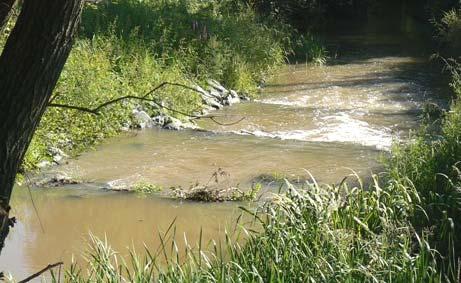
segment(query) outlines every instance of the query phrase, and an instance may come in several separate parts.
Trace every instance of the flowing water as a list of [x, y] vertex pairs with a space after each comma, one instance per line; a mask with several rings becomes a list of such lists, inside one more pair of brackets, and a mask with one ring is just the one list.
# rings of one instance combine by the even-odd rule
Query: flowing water
[[[63, 166], [55, 169], [85, 180], [88, 184], [65, 188], [33, 190], [31, 196], [26, 188], [17, 187], [12, 201], [13, 213], [18, 219], [18, 223], [10, 234], [0, 260], [1, 270], [9, 270], [19, 278], [38, 270], [50, 263], [62, 260], [69, 262], [72, 254], [81, 255], [89, 231], [100, 237], [106, 236], [116, 249], [123, 252], [128, 245], [141, 249], [144, 243], [153, 249], [159, 245], [158, 233], [166, 230], [175, 218], [179, 240], [186, 234], [190, 243], [197, 243], [202, 228], [204, 241], [223, 238], [225, 230], [232, 230], [241, 204], [229, 203], [212, 204], [183, 202], [159, 196], [145, 196], [133, 194], [108, 192], [97, 189], [104, 183], [115, 182], [128, 185], [141, 181], [153, 183], [166, 188], [177, 186], [187, 187], [197, 183], [206, 184], [214, 172], [220, 168], [229, 174], [221, 182], [226, 186], [239, 186], [245, 189], [271, 175], [285, 176], [291, 179], [306, 178], [306, 169], [316, 177], [318, 181], [331, 183], [339, 181], [353, 170], [364, 176], [380, 171], [377, 158], [389, 150], [393, 140], [406, 139], [410, 129], [416, 129], [423, 104], [428, 101], [442, 103], [434, 97], [443, 91], [433, 83], [435, 74], [428, 66], [425, 59], [401, 48], [404, 44], [400, 38], [369, 35], [341, 37], [338, 42], [349, 42], [346, 47], [334, 42], [332, 49], [345, 54], [336, 54], [333, 50], [331, 63], [323, 67], [300, 64], [286, 66], [278, 75], [267, 83], [259, 100], [238, 104], [216, 113], [220, 122], [233, 122], [245, 117], [242, 122], [231, 126], [221, 126], [210, 121], [201, 121], [200, 125], [208, 132], [188, 131], [177, 132], [154, 129], [128, 133], [109, 141]], [[269, 191], [275, 187], [267, 186]]]

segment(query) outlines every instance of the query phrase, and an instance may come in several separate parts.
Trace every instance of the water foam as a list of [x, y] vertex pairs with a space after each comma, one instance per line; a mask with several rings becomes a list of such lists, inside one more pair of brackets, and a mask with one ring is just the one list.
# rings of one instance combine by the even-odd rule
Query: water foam
[[258, 137], [275, 138], [283, 140], [295, 140], [315, 142], [326, 142], [349, 143], [357, 144], [370, 147], [374, 147], [379, 150], [389, 150], [393, 141], [393, 137], [390, 129], [385, 127], [377, 128], [372, 127], [369, 123], [353, 118], [348, 113], [338, 113], [338, 114], [320, 117], [316, 120], [318, 125], [315, 129], [303, 130], [297, 130], [275, 131], [270, 132], [259, 129], [245, 130], [236, 131], [235, 134], [249, 135], [253, 135]]

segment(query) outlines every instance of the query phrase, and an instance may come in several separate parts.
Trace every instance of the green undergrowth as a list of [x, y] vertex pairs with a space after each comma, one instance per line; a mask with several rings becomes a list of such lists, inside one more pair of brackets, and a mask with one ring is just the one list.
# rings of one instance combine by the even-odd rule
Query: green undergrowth
[[[134, 38], [129, 42], [123, 43], [113, 36], [111, 37], [95, 37], [91, 39], [81, 39], [77, 41], [68, 60], [54, 93], [53, 103], [94, 108], [104, 102], [126, 95], [141, 96], [163, 82], [174, 82], [188, 85], [192, 84], [179, 65], [166, 66], [161, 60], [156, 59], [146, 49], [147, 42]], [[148, 111], [152, 115], [161, 111], [148, 103], [131, 100], [126, 100], [102, 109], [99, 115], [69, 109], [49, 107], [37, 130], [24, 162], [24, 167], [31, 170], [43, 157], [52, 158], [49, 148], [56, 147], [68, 152], [78, 153], [107, 138], [118, 134], [122, 128], [133, 126], [131, 114], [133, 108], [140, 106]], [[197, 94], [187, 89], [169, 86], [161, 89], [149, 97], [172, 108], [176, 108], [187, 113], [192, 113], [201, 109], [201, 102]], [[163, 108], [162, 112], [178, 116]]]
[[426, 119], [426, 123], [409, 144], [395, 146], [391, 157], [387, 162], [387, 168], [390, 178], [408, 186], [416, 187], [420, 196], [422, 209], [417, 212], [412, 218], [412, 222], [418, 231], [426, 233], [431, 243], [444, 257], [443, 263], [452, 263], [461, 257], [461, 197], [461, 88], [461, 66], [460, 61], [459, 40], [461, 33], [461, 10], [457, 8], [444, 13], [440, 21], [436, 26], [438, 38], [442, 45], [442, 54], [453, 57], [445, 60], [441, 55], [434, 56], [442, 60], [445, 65], [445, 70], [451, 77], [451, 87], [453, 91], [453, 100], [449, 109], [435, 115], [436, 119]]
[[390, 178], [397, 180], [403, 184], [415, 186], [418, 190], [421, 200], [421, 207], [425, 209], [420, 211], [413, 217], [412, 221], [419, 230], [426, 231], [432, 243], [445, 256], [459, 257], [461, 253], [461, 225], [461, 175], [461, 106], [460, 102], [461, 92], [461, 65], [454, 60], [449, 60], [448, 68], [451, 72], [453, 79], [452, 86], [455, 96], [450, 109], [443, 115], [440, 130], [435, 133], [427, 130], [431, 127], [424, 127], [410, 144], [394, 148], [392, 157], [387, 162]]
[[[53, 103], [92, 108], [106, 101], [126, 95], [141, 96], [160, 83], [167, 81], [191, 86], [196, 83], [200, 84], [209, 79], [217, 80], [227, 87], [250, 95], [255, 95], [258, 84], [277, 69], [295, 50], [314, 62], [318, 55], [318, 43], [312, 38], [301, 40], [289, 26], [276, 21], [258, 16], [252, 7], [237, 1], [189, 1], [175, 0], [153, 1], [118, 0], [114, 1], [102, 1], [98, 4], [86, 4], [78, 37], [54, 93]], [[103, 109], [98, 116], [74, 110], [59, 108], [49, 108], [42, 120], [25, 158], [23, 171], [35, 170], [41, 161], [52, 161], [54, 148], [62, 149], [70, 155], [74, 155], [118, 133], [124, 128], [132, 126], [131, 110], [139, 104], [152, 115], [162, 111], [146, 103], [128, 100]], [[192, 114], [202, 107], [200, 98], [192, 91], [175, 87], [169, 87], [155, 93], [151, 96], [171, 108]], [[6, 31], [0, 38], [0, 45], [4, 45], [6, 37], [14, 24], [13, 18]], [[169, 113], [178, 118], [186, 118], [176, 113]]]

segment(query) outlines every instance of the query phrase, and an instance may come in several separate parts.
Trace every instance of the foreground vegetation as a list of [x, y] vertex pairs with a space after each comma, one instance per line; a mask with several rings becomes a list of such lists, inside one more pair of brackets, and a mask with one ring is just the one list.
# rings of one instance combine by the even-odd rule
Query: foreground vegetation
[[230, 234], [226, 238], [226, 243], [214, 243], [210, 252], [202, 248], [195, 250], [188, 246], [185, 259], [181, 257], [171, 234], [166, 234], [160, 251], [156, 253], [146, 250], [141, 257], [133, 251], [128, 261], [124, 261], [106, 242], [93, 237], [87, 256], [88, 269], [81, 270], [76, 263], [66, 272], [66, 280], [73, 282], [232, 282], [456, 282], [459, 276], [456, 262], [444, 261], [438, 251], [431, 248], [427, 233], [418, 233], [410, 221], [423, 203], [415, 187], [407, 187], [394, 180], [386, 182], [381, 186], [376, 178], [370, 188], [356, 187], [349, 188], [346, 182], [338, 186], [323, 186], [313, 183], [297, 189], [288, 183], [286, 193], [277, 195], [254, 214], [258, 232], [244, 231], [247, 236], [244, 246]]

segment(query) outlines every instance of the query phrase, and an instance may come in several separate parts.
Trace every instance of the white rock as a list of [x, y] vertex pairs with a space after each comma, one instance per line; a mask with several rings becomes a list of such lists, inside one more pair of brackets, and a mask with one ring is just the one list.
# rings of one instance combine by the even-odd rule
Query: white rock
[[198, 127], [192, 123], [190, 122], [183, 122], [178, 119], [171, 117], [170, 116], [170, 121], [163, 127], [164, 129], [173, 130], [192, 129], [197, 129]]
[[50, 147], [48, 150], [51, 155], [54, 156], [68, 157], [62, 150], [56, 147]]
[[214, 89], [210, 89], [209, 93], [210, 93], [211, 96], [219, 100], [222, 100], [223, 98], [223, 97], [222, 93], [221, 93]]
[[223, 105], [216, 100], [217, 99], [209, 98], [204, 98], [203, 100], [205, 104], [214, 108], [215, 109], [219, 109], [223, 108]]
[[205, 90], [201, 87], [197, 85], [196, 84], [195, 89], [203, 96], [210, 96], [210, 94]]
[[38, 168], [43, 168], [51, 166], [53, 164], [49, 161], [46, 160], [39, 162], [37, 165]]
[[225, 88], [218, 82], [215, 80], [207, 80], [208, 85], [217, 90], [220, 92], [228, 94], [226, 93], [230, 92]]
[[228, 100], [229, 105], [236, 104], [236, 103], [240, 103], [240, 98], [238, 96], [234, 97], [230, 96], [229, 95]]
[[58, 164], [63, 160], [63, 156], [59, 155], [55, 155], [54, 157], [53, 155], [53, 161]]
[[140, 128], [149, 128], [154, 126], [154, 124], [150, 116], [144, 111], [140, 111], [136, 109], [134, 109], [132, 113], [134, 119], [137, 125], [139, 125]]

